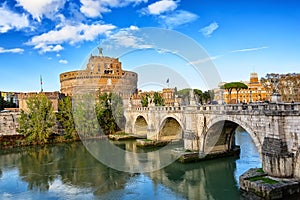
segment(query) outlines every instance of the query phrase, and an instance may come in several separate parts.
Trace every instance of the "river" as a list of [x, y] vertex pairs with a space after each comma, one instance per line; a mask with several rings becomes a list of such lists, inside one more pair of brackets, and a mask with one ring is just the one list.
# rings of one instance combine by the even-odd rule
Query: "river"
[[[65, 144], [59, 144], [40, 147], [28, 147], [20, 149], [7, 150], [0, 152], [0, 199], [80, 199], [107, 199], [112, 200], [116, 199], [127, 200], [141, 199], [145, 200], [150, 199], [162, 199], [166, 200], [173, 199], [218, 199], [227, 199], [229, 200], [240, 199], [238, 182], [238, 178], [243, 172], [252, 167], [261, 167], [261, 162], [257, 151], [249, 134], [245, 132], [236, 132], [236, 144], [241, 145], [241, 151], [240, 158], [224, 158], [196, 163], [186, 164], [175, 162], [168, 166], [158, 171], [147, 173], [137, 173], [133, 174], [119, 171], [109, 168], [102, 164], [93, 157], [90, 154], [80, 142]], [[125, 142], [126, 145], [131, 142]]]

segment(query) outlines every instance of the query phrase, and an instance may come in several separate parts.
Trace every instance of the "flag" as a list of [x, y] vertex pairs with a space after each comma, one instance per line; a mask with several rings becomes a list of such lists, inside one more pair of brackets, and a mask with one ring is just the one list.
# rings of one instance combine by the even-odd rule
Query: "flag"
[[168, 85], [169, 81], [169, 77], [166, 82]]

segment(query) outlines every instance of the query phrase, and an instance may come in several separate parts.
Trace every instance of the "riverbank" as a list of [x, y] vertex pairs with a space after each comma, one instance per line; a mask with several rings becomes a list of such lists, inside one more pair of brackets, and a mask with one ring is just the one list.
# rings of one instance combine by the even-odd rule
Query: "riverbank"
[[9, 135], [1, 135], [0, 138], [0, 150], [13, 148], [29, 146], [42, 145], [52, 144], [65, 143], [74, 142], [84, 140], [104, 139], [108, 139], [113, 141], [132, 140], [143, 138], [142, 136], [138, 136], [132, 135], [122, 132], [118, 132], [118, 133], [107, 135], [83, 138], [81, 137], [77, 137], [73, 139], [67, 139], [62, 135], [54, 135], [44, 142], [27, 141], [25, 136], [21, 134]]
[[111, 140], [116, 141], [127, 140], [131, 140], [145, 138], [144, 136], [135, 135], [122, 132], [118, 132], [114, 134], [110, 134], [106, 136]]
[[178, 155], [179, 153], [180, 157], [178, 158], [178, 162], [183, 163], [189, 163], [202, 161], [209, 160], [226, 157], [239, 157], [240, 153], [240, 148], [239, 148], [232, 149], [234, 150], [224, 152], [207, 154], [202, 156], [198, 153], [200, 152], [195, 152], [187, 151], [183, 149], [175, 149], [173, 152], [173, 153]]
[[0, 138], [0, 150], [5, 149], [9, 149], [13, 148], [29, 146], [44, 145], [50, 144], [65, 143], [80, 141], [80, 138], [77, 137], [73, 139], [65, 139], [64, 136], [56, 135], [52, 137], [50, 137], [47, 141], [42, 143], [40, 142], [31, 141], [27, 141], [25, 136], [20, 134], [16, 134], [18, 135], [1, 135]]
[[288, 198], [299, 199], [300, 197], [300, 181], [295, 179], [287, 179], [271, 177], [266, 174], [261, 168], [251, 168], [239, 177], [241, 193], [245, 198], [257, 199], [261, 199], [261, 198], [269, 200], [278, 199]]

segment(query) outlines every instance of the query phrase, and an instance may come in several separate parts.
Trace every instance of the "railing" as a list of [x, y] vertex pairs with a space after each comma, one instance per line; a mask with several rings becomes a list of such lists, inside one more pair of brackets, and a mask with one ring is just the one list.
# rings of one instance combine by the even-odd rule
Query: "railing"
[[142, 112], [147, 111], [174, 111], [176, 112], [188, 110], [193, 110], [203, 112], [227, 112], [227, 111], [231, 112], [231, 111], [244, 113], [247, 112], [254, 112], [258, 111], [259, 112], [268, 111], [273, 112], [271, 111], [282, 112], [300, 112], [300, 103], [296, 102], [298, 103], [260, 103], [240, 104], [214, 105], [210, 105], [186, 106], [164, 106], [142, 107], [134, 107], [130, 110]]

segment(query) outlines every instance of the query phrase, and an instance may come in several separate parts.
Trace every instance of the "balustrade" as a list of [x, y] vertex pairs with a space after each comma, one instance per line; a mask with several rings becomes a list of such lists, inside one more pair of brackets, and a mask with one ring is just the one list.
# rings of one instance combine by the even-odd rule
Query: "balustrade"
[[183, 111], [187, 108], [194, 110], [198, 112], [200, 111], [203, 112], [219, 112], [223, 111], [238, 112], [236, 113], [241, 112], [245, 113], [245, 111], [249, 111], [246, 113], [257, 111], [261, 112], [268, 111], [274, 111], [279, 112], [277, 111], [286, 112], [291, 112], [300, 111], [300, 103], [252, 103], [248, 104], [238, 104], [216, 105], [206, 105], [192, 106], [194, 107], [188, 106], [169, 106], [163, 107], [165, 106], [153, 107], [136, 107], [132, 110], [143, 112], [144, 111], [149, 111], [149, 109], [157, 111]]

